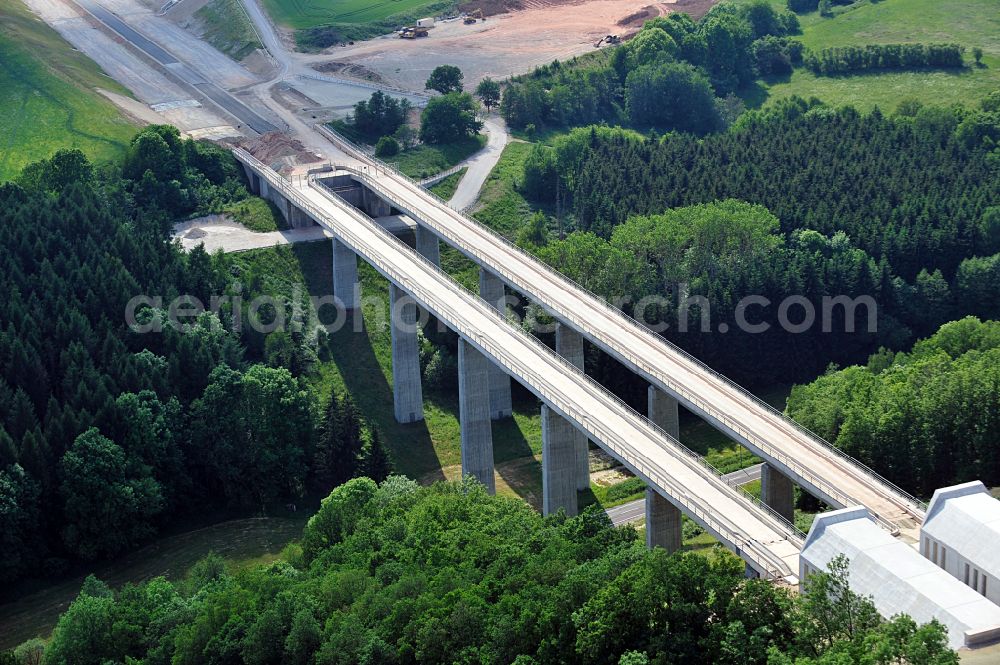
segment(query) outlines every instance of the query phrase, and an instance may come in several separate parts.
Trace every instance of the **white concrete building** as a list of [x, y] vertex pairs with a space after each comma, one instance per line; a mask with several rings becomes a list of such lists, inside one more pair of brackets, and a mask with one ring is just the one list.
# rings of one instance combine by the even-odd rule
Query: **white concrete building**
[[829, 563], [841, 553], [849, 559], [849, 584], [856, 593], [871, 598], [878, 611], [886, 617], [905, 612], [921, 625], [935, 618], [947, 628], [950, 647], [955, 648], [977, 646], [1000, 638], [1000, 608], [960, 582], [919, 554], [915, 548], [895, 538], [876, 525], [865, 508], [857, 507], [832, 511], [817, 516], [807, 537], [800, 560], [800, 578], [806, 580], [809, 575], [828, 568]]
[[1000, 502], [991, 496], [981, 481], [975, 481], [937, 490], [934, 494], [921, 530], [920, 549], [921, 554], [956, 578], [994, 603], [1000, 606]]

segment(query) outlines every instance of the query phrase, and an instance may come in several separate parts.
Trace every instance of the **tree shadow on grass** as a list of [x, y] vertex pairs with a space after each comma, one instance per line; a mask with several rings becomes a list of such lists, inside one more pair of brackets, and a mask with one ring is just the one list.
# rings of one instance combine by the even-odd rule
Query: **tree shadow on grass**
[[[395, 421], [392, 388], [387, 380], [373, 348], [366, 323], [355, 319], [361, 313], [349, 313], [346, 325], [339, 331], [330, 335], [326, 348], [329, 357], [339, 368], [346, 388], [365, 418], [377, 426], [389, 450], [396, 471], [414, 478], [428, 477], [432, 480], [444, 480], [444, 475], [441, 470], [442, 463], [435, 450], [425, 421], [408, 424], [401, 424]], [[355, 332], [355, 325], [361, 332]]]

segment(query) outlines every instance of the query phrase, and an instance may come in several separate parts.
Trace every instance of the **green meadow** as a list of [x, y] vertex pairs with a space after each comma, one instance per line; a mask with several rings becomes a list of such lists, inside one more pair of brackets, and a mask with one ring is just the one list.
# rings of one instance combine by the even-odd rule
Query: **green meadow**
[[127, 95], [128, 91], [104, 74], [96, 64], [63, 40], [61, 36], [32, 14], [17, 0], [0, 4], [0, 106], [0, 181], [15, 177], [26, 164], [47, 157], [60, 148], [78, 148], [94, 160], [99, 161], [119, 156], [136, 129], [112, 103], [95, 91], [97, 87]]

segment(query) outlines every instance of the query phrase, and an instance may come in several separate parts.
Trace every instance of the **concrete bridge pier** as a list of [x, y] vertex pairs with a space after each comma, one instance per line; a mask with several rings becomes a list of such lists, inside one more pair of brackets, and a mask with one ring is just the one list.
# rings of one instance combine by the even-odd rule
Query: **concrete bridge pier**
[[423, 420], [421, 374], [417, 328], [417, 306], [413, 299], [394, 284], [390, 284], [391, 330], [394, 411], [397, 422], [406, 424]]
[[675, 439], [679, 440], [679, 406], [677, 400], [670, 395], [655, 386], [649, 386], [647, 393], [648, 419]]
[[418, 253], [435, 265], [440, 266], [440, 242], [437, 236], [422, 225], [418, 225], [415, 231], [415, 247]]
[[678, 551], [682, 545], [682, 515], [679, 509], [672, 504], [653, 488], [646, 488], [646, 544], [648, 548], [661, 547], [670, 552]]
[[[559, 323], [556, 329], [556, 353], [583, 372], [584, 368], [584, 342], [582, 334], [566, 325]], [[577, 461], [575, 480], [578, 491], [590, 488], [590, 477], [588, 447], [588, 438], [584, 433], [573, 428], [573, 445]]]
[[[651, 487], [646, 490], [646, 539], [647, 547], [662, 547], [671, 552], [680, 548], [682, 544], [682, 523], [680, 511]], [[647, 393], [648, 419], [679, 441], [679, 406], [677, 400], [656, 386], [649, 386]]]
[[241, 162], [246, 176], [247, 178], [250, 192], [255, 195], [259, 195], [261, 190], [261, 177], [253, 169], [249, 164]]
[[490, 494], [495, 494], [494, 466], [491, 422], [490, 415], [490, 388], [488, 379], [494, 367], [492, 362], [464, 339], [459, 339], [458, 348], [459, 397], [462, 473], [463, 477], [471, 475], [486, 486]]
[[340, 300], [347, 311], [360, 310], [360, 285], [358, 276], [357, 257], [356, 252], [334, 237], [331, 242], [332, 248], [333, 288], [334, 296]]
[[761, 501], [790, 522], [794, 522], [794, 497], [793, 484], [790, 478], [780, 472], [769, 464], [765, 463], [761, 470]]
[[362, 189], [362, 209], [373, 219], [390, 215], [392, 210], [391, 205], [374, 192], [363, 186]]
[[548, 515], [562, 508], [568, 517], [578, 515], [577, 491], [578, 487], [578, 454], [579, 433], [571, 423], [544, 404], [541, 411], [542, 431], [543, 515]]
[[[489, 406], [490, 416], [493, 420], [497, 420], [512, 416], [512, 407], [510, 378], [502, 369], [490, 363], [488, 379], [489, 387]], [[506, 312], [505, 293], [503, 281], [496, 275], [480, 267], [479, 282], [480, 297], [492, 306], [504, 316]]]

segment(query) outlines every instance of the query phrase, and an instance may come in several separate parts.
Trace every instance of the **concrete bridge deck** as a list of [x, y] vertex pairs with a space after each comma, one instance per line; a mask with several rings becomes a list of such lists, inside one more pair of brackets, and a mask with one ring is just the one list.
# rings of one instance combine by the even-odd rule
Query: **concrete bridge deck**
[[835, 507], [865, 506], [885, 529], [914, 541], [926, 507], [857, 461], [840, 452], [731, 381], [516, 246], [452, 208], [398, 172], [375, 163], [333, 132], [323, 132], [352, 158], [345, 166], [356, 169], [356, 178], [391, 203], [395, 207], [501, 279], [513, 289], [533, 299], [563, 323], [581, 332], [587, 339], [757, 455], [801, 487]]
[[791, 526], [727, 484], [695, 454], [685, 448], [536, 339], [510, 324], [490, 305], [464, 289], [434, 265], [374, 224], [370, 218], [343, 202], [320, 185], [304, 178], [291, 183], [243, 151], [237, 151], [237, 157], [305, 214], [330, 231], [344, 244], [371, 264], [394, 285], [458, 333], [462, 339], [534, 393], [542, 402], [609, 452], [682, 511], [739, 554], [750, 567], [765, 577], [795, 579], [802, 536]]

